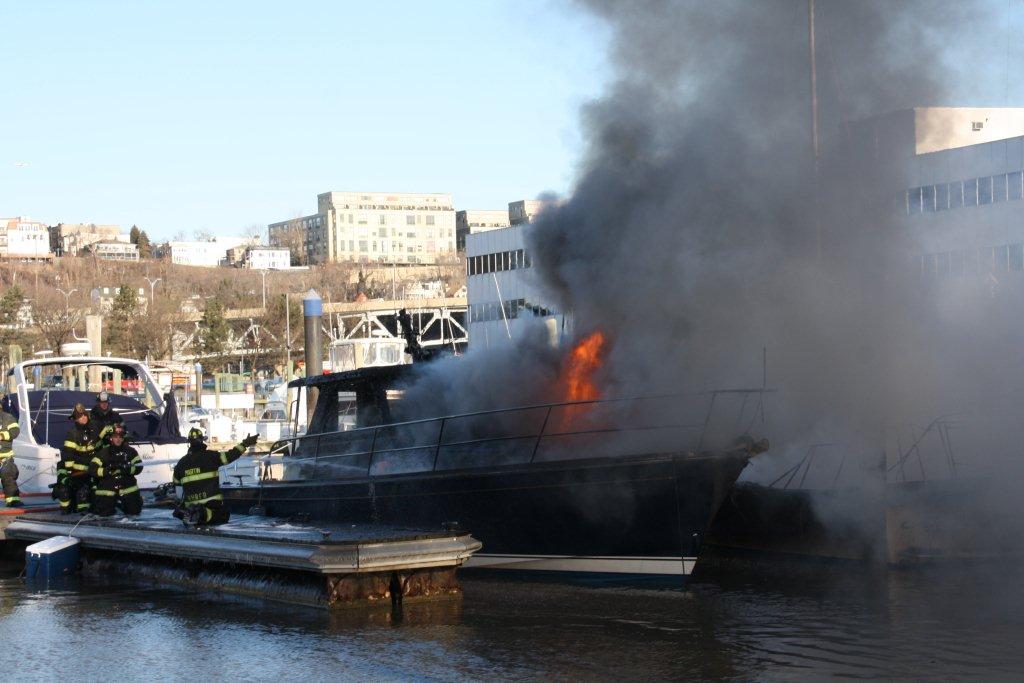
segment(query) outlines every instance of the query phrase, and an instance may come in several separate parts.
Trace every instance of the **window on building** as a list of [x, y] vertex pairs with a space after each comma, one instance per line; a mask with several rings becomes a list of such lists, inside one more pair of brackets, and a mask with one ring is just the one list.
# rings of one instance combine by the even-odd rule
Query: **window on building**
[[978, 206], [978, 179], [972, 179], [963, 182], [963, 204], [965, 207]]
[[1008, 200], [1020, 200], [1024, 194], [1022, 184], [1022, 179], [1024, 179], [1024, 173], [1019, 171], [1007, 174], [1008, 188]]
[[1024, 244], [1018, 244], [1009, 245], [1009, 269], [1013, 271], [1020, 271], [1024, 270]]
[[926, 278], [931, 278], [935, 277], [936, 262], [936, 258], [934, 254], [925, 254], [923, 260], [923, 276]]
[[978, 275], [978, 252], [975, 250], [968, 250], [963, 252], [963, 271], [965, 276], [973, 277]]
[[943, 211], [949, 208], [949, 185], [944, 183], [939, 185], [935, 186], [935, 206], [937, 211]]
[[386, 225], [386, 216], [385, 214], [381, 214], [380, 216], [379, 214], [379, 225], [383, 226]]
[[921, 213], [921, 193], [922, 188], [918, 187], [907, 191], [907, 212], [909, 215], [913, 215]]
[[955, 251], [950, 253], [950, 261], [949, 268], [951, 277], [959, 278], [963, 276], [964, 264], [964, 251]]
[[936, 210], [935, 205], [935, 186], [929, 185], [921, 188], [921, 204], [923, 212], [933, 212]]
[[350, 252], [354, 251], [354, 241], [349, 239], [348, 244], [348, 249]]
[[431, 226], [435, 225], [435, 218], [433, 215], [429, 215], [425, 217], [425, 224]]
[[415, 219], [415, 215], [406, 215], [406, 225], [409, 226], [415, 225], [416, 220]]
[[488, 255], [488, 272], [496, 272], [496, 254], [493, 253]]
[[991, 177], [978, 178], [978, 205], [986, 205], [992, 203], [993, 195], [993, 178]]
[[949, 209], [955, 209], [963, 207], [963, 181], [955, 181], [948, 184], [949, 204]]
[[990, 247], [985, 247], [978, 249], [978, 271], [979, 275], [984, 275], [994, 271], [994, 249]]
[[1004, 202], [1007, 198], [1007, 178], [1006, 174], [1001, 174], [992, 177], [992, 197], [993, 203]]

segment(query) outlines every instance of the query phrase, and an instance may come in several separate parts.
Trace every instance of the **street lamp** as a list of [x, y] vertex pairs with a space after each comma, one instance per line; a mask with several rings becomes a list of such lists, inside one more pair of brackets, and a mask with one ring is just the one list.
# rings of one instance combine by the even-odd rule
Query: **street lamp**
[[57, 288], [57, 291], [64, 295], [66, 300], [66, 316], [69, 311], [69, 303], [71, 294], [72, 294], [78, 291], [77, 288], [73, 288], [69, 291], [66, 291], [60, 288]]
[[144, 279], [146, 279], [149, 284], [150, 288], [150, 306], [152, 307], [154, 303], [154, 287], [156, 283], [160, 282], [163, 278], [158, 278], [152, 279], [145, 275]]

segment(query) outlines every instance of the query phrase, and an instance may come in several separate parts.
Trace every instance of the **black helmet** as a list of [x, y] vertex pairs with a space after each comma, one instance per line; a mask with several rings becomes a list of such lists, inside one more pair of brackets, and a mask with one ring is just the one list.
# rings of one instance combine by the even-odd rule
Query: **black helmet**
[[108, 440], [117, 437], [121, 438], [126, 440], [126, 430], [122, 424], [118, 424], [113, 426], [112, 430], [108, 436]]
[[196, 427], [193, 427], [189, 430], [187, 438], [190, 444], [205, 444], [205, 436], [200, 428]]
[[70, 415], [70, 419], [73, 421], [77, 420], [80, 416], [88, 416], [86, 409], [82, 403], [76, 403]]

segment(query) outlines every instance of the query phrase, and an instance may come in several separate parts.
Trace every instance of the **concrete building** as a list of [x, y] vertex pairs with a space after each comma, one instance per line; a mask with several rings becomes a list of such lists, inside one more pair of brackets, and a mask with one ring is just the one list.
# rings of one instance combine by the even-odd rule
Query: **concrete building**
[[285, 248], [264, 247], [249, 247], [246, 251], [242, 263], [243, 267], [256, 270], [285, 270], [290, 268], [291, 260], [290, 250]]
[[88, 249], [93, 255], [102, 260], [123, 261], [138, 261], [140, 257], [138, 246], [129, 242], [110, 242], [102, 241], [90, 245]]
[[456, 247], [459, 252], [464, 252], [466, 235], [510, 226], [509, 213], [507, 209], [499, 210], [461, 210], [456, 212]]
[[528, 320], [545, 317], [559, 334], [564, 321], [563, 315], [544, 300], [535, 280], [531, 257], [525, 243], [523, 226], [519, 225], [468, 235], [466, 241], [468, 322], [470, 348], [488, 348], [515, 340]]
[[510, 224], [514, 226], [529, 223], [542, 211], [547, 208], [556, 204], [556, 200], [518, 200], [508, 204], [508, 216]]
[[174, 241], [167, 243], [172, 264], [202, 267], [215, 267], [227, 263], [227, 256], [228, 250], [244, 245], [250, 245], [254, 242], [252, 238], [238, 237], [218, 237], [207, 241]]
[[34, 221], [27, 217], [14, 217], [12, 218], [0, 218], [0, 259], [25, 260], [48, 260], [53, 258], [53, 254], [50, 250], [49, 235], [47, 227], [42, 222]]
[[329, 192], [318, 195], [318, 213], [270, 224], [268, 228], [270, 245], [300, 250], [308, 264], [348, 261], [396, 264], [433, 264], [455, 253], [455, 216], [450, 194]]
[[940, 281], [955, 278], [981, 278], [995, 288], [1018, 287], [1024, 294], [1024, 108], [920, 108], [897, 112], [858, 123], [854, 130], [855, 139], [868, 140], [878, 163], [906, 170], [906, 187], [895, 189], [900, 200], [892, 208], [898, 227], [913, 247], [906, 264], [923, 279]]
[[92, 223], [86, 224], [80, 223], [74, 224], [60, 223], [55, 226], [49, 226], [49, 235], [50, 249], [59, 256], [67, 255], [71, 256], [76, 255], [91, 245], [100, 242], [121, 242], [128, 243], [130, 238], [126, 235], [122, 235], [119, 225], [101, 225]]

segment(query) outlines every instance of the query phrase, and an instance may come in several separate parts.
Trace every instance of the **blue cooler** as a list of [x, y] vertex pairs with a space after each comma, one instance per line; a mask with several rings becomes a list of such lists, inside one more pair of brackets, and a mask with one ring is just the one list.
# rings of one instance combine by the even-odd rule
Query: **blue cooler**
[[28, 546], [26, 550], [26, 566], [25, 575], [27, 579], [38, 581], [48, 581], [75, 573], [78, 569], [79, 555], [79, 539], [67, 536], [56, 536]]

